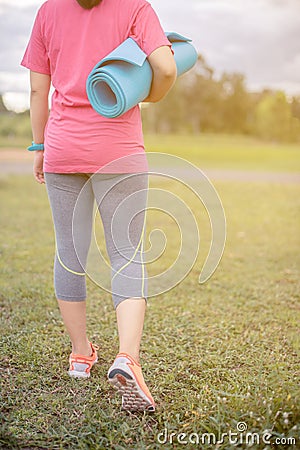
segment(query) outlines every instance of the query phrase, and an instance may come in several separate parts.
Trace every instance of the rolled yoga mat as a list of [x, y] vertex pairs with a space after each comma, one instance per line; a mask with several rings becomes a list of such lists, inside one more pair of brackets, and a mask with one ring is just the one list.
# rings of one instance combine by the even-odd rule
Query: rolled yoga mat
[[[95, 111], [105, 117], [112, 118], [116, 118], [123, 114], [143, 100], [148, 96], [151, 87], [152, 77], [152, 70], [146, 55], [132, 38], [128, 38], [119, 46], [97, 64], [90, 73], [87, 80], [86, 87], [88, 98]], [[171, 43], [177, 68], [177, 77], [189, 70], [195, 65], [198, 56], [196, 50], [190, 42], [192, 41], [176, 33], [165, 33]]]

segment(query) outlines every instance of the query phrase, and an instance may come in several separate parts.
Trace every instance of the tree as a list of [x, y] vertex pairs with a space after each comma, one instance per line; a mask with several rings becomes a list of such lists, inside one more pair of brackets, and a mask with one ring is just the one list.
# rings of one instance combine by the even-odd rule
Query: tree
[[249, 131], [249, 118], [251, 102], [250, 99], [250, 94], [247, 92], [245, 84], [245, 79], [244, 75], [237, 73], [230, 74], [224, 73], [220, 81], [222, 89], [223, 103], [222, 107], [223, 111], [223, 120], [225, 131], [232, 132], [240, 132], [244, 133]]
[[264, 97], [258, 104], [255, 112], [256, 122], [255, 126], [257, 134], [262, 137], [268, 139], [274, 139], [279, 141], [290, 140], [294, 140], [295, 136], [294, 123], [291, 108], [287, 101], [285, 93], [281, 91], [277, 91]]
[[0, 114], [4, 113], [8, 113], [8, 109], [6, 107], [4, 103], [2, 94], [0, 94]]
[[294, 117], [298, 119], [300, 122], [300, 96], [295, 96], [292, 98], [291, 107], [292, 113]]

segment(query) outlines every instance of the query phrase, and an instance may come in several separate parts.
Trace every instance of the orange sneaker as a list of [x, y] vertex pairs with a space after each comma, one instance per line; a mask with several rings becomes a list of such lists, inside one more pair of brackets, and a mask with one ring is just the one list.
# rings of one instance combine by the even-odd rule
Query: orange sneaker
[[69, 359], [70, 367], [68, 373], [71, 377], [80, 378], [90, 378], [90, 371], [93, 366], [98, 360], [97, 352], [98, 348], [97, 346], [90, 343], [91, 348], [92, 352], [91, 356], [87, 356], [76, 354], [71, 353]]
[[122, 409], [132, 411], [142, 411], [155, 412], [155, 403], [145, 382], [142, 374], [141, 367], [131, 356], [126, 353], [119, 353], [109, 370], [107, 376], [110, 383], [118, 392], [122, 397]]

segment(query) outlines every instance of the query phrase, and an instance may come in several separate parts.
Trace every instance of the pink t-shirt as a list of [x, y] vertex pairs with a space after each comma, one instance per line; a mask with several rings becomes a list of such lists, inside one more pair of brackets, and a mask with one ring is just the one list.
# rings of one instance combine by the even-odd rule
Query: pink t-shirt
[[21, 64], [33, 71], [50, 75], [55, 90], [52, 97], [50, 115], [45, 132], [44, 171], [58, 173], [94, 173], [108, 163], [121, 157], [144, 152], [144, 147], [140, 111], [139, 105], [117, 118], [111, 119], [105, 118], [94, 111], [88, 100], [86, 92], [86, 80], [90, 72], [99, 61], [129, 37], [133, 38], [146, 54], [150, 54], [160, 46], [171, 45], [165, 35], [157, 16], [149, 3], [144, 0], [102, 0], [99, 5], [90, 10], [86, 10], [79, 5], [76, 0], [48, 0], [39, 9], [27, 48]]

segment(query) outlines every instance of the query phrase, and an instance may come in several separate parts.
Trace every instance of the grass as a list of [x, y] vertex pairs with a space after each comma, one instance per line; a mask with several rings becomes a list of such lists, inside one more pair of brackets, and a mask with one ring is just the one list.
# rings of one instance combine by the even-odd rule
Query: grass
[[[300, 172], [300, 153], [299, 144], [265, 142], [249, 136], [237, 135], [199, 134], [201, 135], [145, 135], [145, 144], [148, 151], [167, 153], [186, 159], [202, 168], [213, 168], [236, 169], [262, 171], [291, 172]], [[23, 138], [0, 138], [0, 150], [11, 148], [19, 148], [25, 151], [30, 142]]]
[[188, 135], [178, 135], [174, 136], [164, 135], [147, 135], [145, 141], [146, 147], [149, 151], [156, 152], [163, 152], [184, 158], [204, 168], [242, 169], [247, 170], [263, 171], [300, 172], [300, 150], [298, 144], [281, 144], [269, 142], [264, 142], [253, 137], [230, 135], [202, 134], [198, 136]]
[[31, 143], [30, 139], [26, 139], [25, 137], [7, 137], [1, 136], [0, 143], [0, 152], [2, 149], [9, 148], [15, 148], [26, 149]]
[[[168, 181], [156, 181], [156, 186], [170, 190], [181, 197], [197, 215], [202, 238], [199, 257], [189, 276], [175, 289], [150, 300], [145, 326], [141, 356], [145, 377], [158, 404], [157, 412], [153, 415], [128, 414], [120, 411], [120, 401], [106, 381], [106, 372], [116, 353], [118, 344], [115, 315], [110, 297], [92, 283], [88, 283], [88, 305], [89, 337], [101, 347], [99, 363], [95, 366], [91, 379], [82, 381], [69, 379], [66, 372], [70, 345], [58, 312], [52, 286], [52, 258], [54, 247], [51, 218], [45, 188], [37, 185], [30, 176], [4, 176], [0, 177], [1, 223], [1, 301], [1, 423], [0, 446], [6, 449], [136, 449], [207, 448], [232, 449], [237, 447], [227, 441], [218, 445], [179, 444], [176, 440], [178, 433], [192, 434], [236, 432], [237, 422], [246, 422], [249, 432], [262, 434], [264, 430], [271, 430], [273, 443], [278, 438], [295, 439], [295, 443], [273, 445], [279, 449], [296, 449], [300, 442], [299, 337], [299, 298], [300, 286], [299, 225], [300, 189], [297, 184], [255, 183], [215, 183], [226, 212], [228, 228], [226, 249], [218, 270], [206, 284], [198, 285], [198, 276], [209, 245], [210, 234], [204, 210], [191, 193]], [[153, 212], [149, 217], [149, 227], [172, 229], [169, 216]], [[174, 443], [159, 444], [158, 435], [166, 429], [175, 433]], [[171, 244], [171, 251], [157, 262], [155, 270], [159, 270], [175, 256]], [[262, 441], [250, 448], [263, 450], [266, 446]], [[237, 448], [247, 448], [245, 442]], [[172, 245], [172, 234], [167, 237]]]

